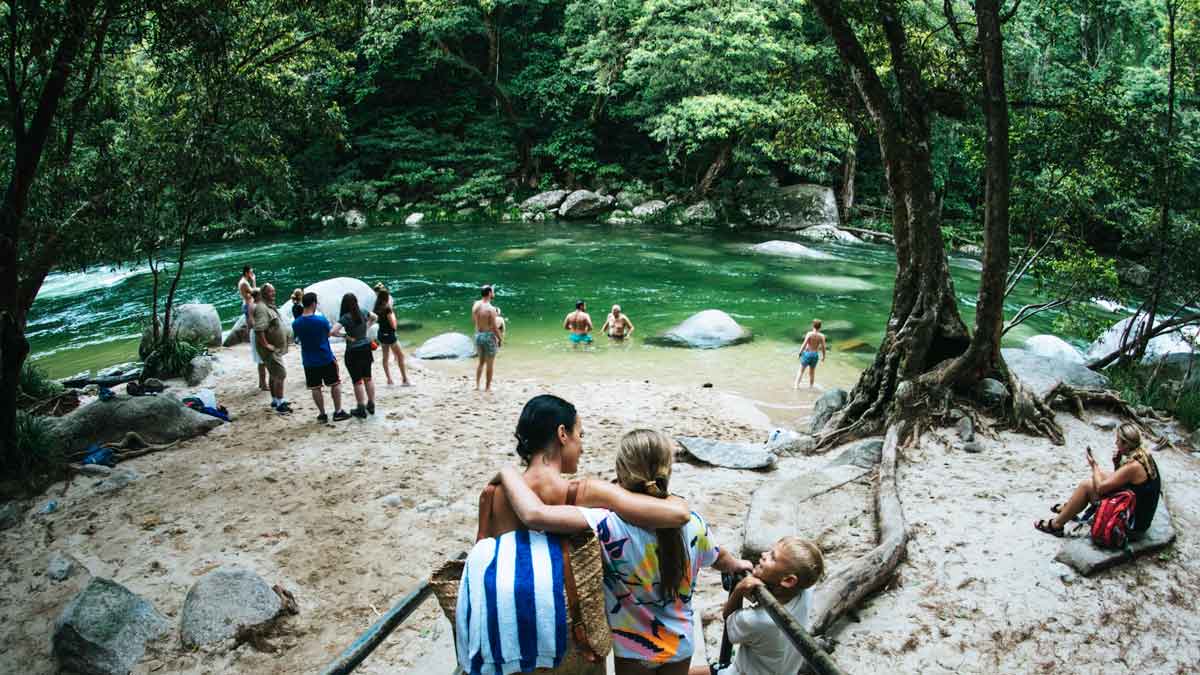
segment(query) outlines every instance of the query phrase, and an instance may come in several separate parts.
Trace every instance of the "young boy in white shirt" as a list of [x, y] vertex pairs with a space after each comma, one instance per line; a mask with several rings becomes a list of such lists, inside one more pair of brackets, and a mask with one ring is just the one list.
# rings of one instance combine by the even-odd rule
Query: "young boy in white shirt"
[[[820, 549], [812, 542], [796, 537], [784, 537], [761, 556], [753, 571], [733, 588], [724, 606], [725, 628], [729, 641], [738, 647], [731, 666], [714, 672], [720, 675], [794, 675], [804, 664], [803, 658], [762, 607], [743, 607], [744, 600], [754, 588], [765, 586], [793, 617], [804, 625], [811, 603], [812, 587], [824, 574], [824, 564]], [[710, 667], [698, 666], [690, 669], [689, 675], [710, 675]]]

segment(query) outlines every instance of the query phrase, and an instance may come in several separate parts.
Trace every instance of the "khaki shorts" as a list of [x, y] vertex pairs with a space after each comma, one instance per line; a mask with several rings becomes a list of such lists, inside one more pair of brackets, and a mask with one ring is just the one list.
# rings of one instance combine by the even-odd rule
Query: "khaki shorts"
[[257, 351], [267, 369], [269, 375], [272, 380], [281, 380], [286, 379], [287, 373], [283, 360], [283, 356], [277, 352], [271, 352], [259, 347]]

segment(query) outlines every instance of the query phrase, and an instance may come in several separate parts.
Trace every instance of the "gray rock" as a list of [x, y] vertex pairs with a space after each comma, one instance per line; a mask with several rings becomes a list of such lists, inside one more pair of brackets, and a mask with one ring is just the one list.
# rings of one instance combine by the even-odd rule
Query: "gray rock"
[[[1192, 341], [1197, 339], [1200, 334], [1200, 326], [1186, 326], [1158, 336], [1149, 341], [1142, 362], [1147, 364], [1159, 361], [1174, 353], [1192, 354]], [[1146, 324], [1147, 316], [1143, 314], [1139, 316], [1137, 328], [1130, 328], [1130, 323], [1133, 317], [1127, 317], [1116, 323], [1091, 344], [1086, 354], [1086, 359], [1090, 361], [1104, 357], [1119, 348], [1122, 338], [1128, 329], [1130, 333]]]
[[978, 258], [983, 255], [983, 248], [974, 244], [963, 244], [954, 248], [954, 250], [962, 254]]
[[1003, 405], [1011, 395], [1007, 387], [1002, 383], [992, 378], [984, 378], [977, 386], [975, 392], [976, 398], [982, 402], [986, 407], [995, 407]]
[[[173, 335], [180, 339], [203, 344], [210, 347], [222, 345], [222, 332], [220, 318], [214, 305], [210, 304], [181, 304], [173, 307], [171, 321]], [[139, 347], [139, 353], [144, 355], [148, 350], [151, 339], [151, 332], [148, 327], [144, 332]]]
[[22, 522], [24, 514], [24, 509], [21, 504], [15, 501], [8, 501], [0, 505], [0, 531], [11, 529]]
[[1159, 372], [1161, 377], [1180, 382], [1185, 382], [1188, 387], [1200, 382], [1200, 352], [1196, 353], [1173, 352], [1163, 356], [1160, 362], [1161, 368]]
[[707, 349], [734, 345], [750, 341], [753, 337], [751, 332], [737, 323], [732, 317], [720, 310], [710, 309], [695, 314], [683, 322], [659, 335], [646, 339], [648, 343], [670, 346]]
[[471, 337], [461, 333], [445, 333], [433, 337], [427, 340], [419, 347], [413, 353], [416, 358], [429, 360], [442, 359], [463, 359], [470, 358], [476, 355], [476, 349], [474, 341]]
[[776, 456], [769, 445], [761, 444], [727, 442], [687, 436], [676, 439], [687, 454], [705, 463], [727, 468], [742, 469], [768, 469], [775, 466]]
[[983, 447], [978, 442], [972, 441], [962, 443], [961, 448], [962, 451], [973, 454], [977, 454], [983, 452]]
[[47, 576], [52, 580], [56, 582], [61, 582], [76, 574], [87, 571], [86, 568], [73, 557], [60, 551], [55, 551], [50, 554], [47, 565]]
[[866, 470], [870, 470], [880, 461], [884, 442], [882, 438], [867, 438], [848, 445], [828, 466], [832, 467], [841, 466], [853, 466]]
[[1105, 431], [1110, 431], [1115, 430], [1120, 423], [1117, 419], [1107, 416], [1099, 416], [1091, 419], [1091, 424], [1096, 428]]
[[625, 225], [637, 223], [637, 219], [632, 217], [627, 211], [619, 210], [613, 212], [605, 219], [605, 223], [609, 225]]
[[553, 211], [559, 208], [571, 192], [566, 190], [550, 190], [530, 197], [521, 203], [520, 210], [528, 212], [536, 212]]
[[1141, 539], [1128, 541], [1126, 549], [1116, 550], [1099, 548], [1091, 542], [1090, 536], [1070, 537], [1062, 545], [1054, 559], [1071, 567], [1078, 572], [1086, 576], [1131, 560], [1135, 557], [1159, 550], [1171, 544], [1177, 538], [1171, 515], [1168, 510], [1165, 496], [1161, 496], [1151, 526]]
[[[343, 296], [348, 293], [352, 293], [356, 298], [361, 309], [369, 311], [373, 308], [377, 294], [366, 283], [359, 279], [347, 277], [337, 277], [315, 283], [303, 289], [304, 293], [314, 292], [318, 297], [318, 309], [331, 324], [337, 322], [340, 316], [340, 307]], [[291, 335], [291, 324], [290, 303], [284, 303], [288, 306], [280, 305], [280, 311], [286, 325], [289, 340]]]
[[381, 498], [380, 501], [386, 506], [396, 508], [403, 506], [403, 500], [401, 496], [396, 494], [390, 494]]
[[577, 219], [597, 215], [611, 209], [615, 203], [615, 199], [610, 196], [605, 196], [589, 190], [576, 190], [568, 195], [559, 208], [558, 213], [561, 217]]
[[632, 215], [637, 218], [642, 219], [653, 217], [665, 210], [668, 206], [666, 202], [659, 200], [649, 200], [637, 206], [632, 209]]
[[1118, 263], [1117, 268], [1118, 277], [1123, 283], [1134, 286], [1146, 286], [1150, 283], [1152, 276], [1152, 272], [1146, 267], [1137, 263], [1129, 262], [1124, 263]]
[[106, 494], [116, 492], [123, 489], [132, 483], [140, 479], [140, 475], [133, 471], [128, 469], [119, 469], [113, 471], [108, 477], [96, 484], [95, 491], [100, 494]]
[[968, 416], [962, 416], [956, 424], [956, 431], [960, 439], [965, 442], [970, 442], [975, 440], [975, 431], [972, 419]]
[[354, 209], [344, 212], [343, 218], [346, 225], [352, 229], [360, 229], [367, 226], [367, 218], [362, 212]]
[[169, 632], [170, 624], [150, 603], [121, 585], [108, 579], [96, 577], [91, 579], [87, 586], [71, 600], [55, 623], [52, 641], [52, 652], [60, 670], [88, 675], [125, 675], [143, 658], [147, 643]]
[[1059, 360], [1083, 364], [1085, 360], [1082, 354], [1070, 344], [1055, 335], [1036, 335], [1027, 339], [1024, 346], [1026, 350], [1036, 355]]
[[805, 512], [804, 502], [866, 476], [870, 473], [870, 469], [864, 469], [854, 464], [843, 464], [829, 466], [798, 476], [773, 479], [765, 482], [754, 492], [745, 522], [742, 558], [756, 561], [760, 554], [769, 549], [782, 537], [801, 534], [811, 519]]
[[1044, 397], [1060, 381], [1072, 386], [1091, 388], [1104, 388], [1108, 386], [1108, 378], [1080, 364], [1036, 355], [1026, 350], [1005, 348], [1001, 350], [1003, 358], [1011, 371], [1022, 383], [1040, 397]]
[[832, 188], [813, 184], [798, 184], [779, 188], [777, 194], [780, 203], [778, 219], [772, 218], [776, 222], [765, 222], [761, 223], [791, 230], [797, 230], [815, 226], [837, 226], [839, 222], [836, 202]]
[[686, 208], [683, 214], [683, 221], [689, 223], [705, 223], [717, 221], [717, 213], [715, 208], [711, 202], [707, 201], [701, 201]]
[[776, 240], [772, 240], [752, 246], [751, 251], [761, 254], [813, 260], [835, 260], [836, 256], [816, 250], [795, 242]]
[[239, 315], [230, 329], [224, 333], [221, 345], [226, 348], [247, 342], [249, 339], [249, 333], [246, 324], [244, 315]]
[[51, 420], [51, 430], [66, 451], [75, 452], [85, 449], [90, 443], [103, 444], [122, 440], [127, 432], [137, 432], [148, 443], [160, 444], [195, 437], [223, 424], [220, 419], [191, 410], [170, 396], [152, 396], [132, 397], [119, 395], [111, 401], [93, 401], [64, 416]]
[[408, 215], [404, 221], [406, 226], [414, 227], [420, 225], [425, 218], [425, 214], [420, 212], [415, 212]]
[[770, 449], [778, 456], [783, 455], [791, 456], [812, 454], [816, 444], [815, 437], [805, 434], [801, 434], [796, 437], [769, 444]]
[[182, 643], [188, 647], [215, 643], [234, 637], [240, 627], [258, 627], [278, 616], [282, 608], [282, 603], [269, 584], [251, 570], [234, 566], [223, 566], [201, 577], [190, 589], [184, 602], [180, 622]]
[[826, 423], [833, 415], [847, 404], [850, 395], [844, 390], [836, 388], [825, 392], [814, 404], [814, 410], [810, 426], [811, 432], [816, 433], [822, 429]]
[[186, 383], [190, 386], [197, 386], [203, 382], [212, 372], [212, 357], [208, 355], [200, 355], [193, 358], [190, 363], [190, 368], [185, 377]]
[[94, 477], [108, 477], [113, 473], [113, 469], [107, 466], [95, 464], [85, 464], [80, 467], [79, 472], [83, 475]]
[[864, 242], [860, 238], [835, 226], [827, 225], [819, 225], [802, 229], [796, 232], [796, 236], [812, 241], [825, 241], [855, 244], [861, 244]]

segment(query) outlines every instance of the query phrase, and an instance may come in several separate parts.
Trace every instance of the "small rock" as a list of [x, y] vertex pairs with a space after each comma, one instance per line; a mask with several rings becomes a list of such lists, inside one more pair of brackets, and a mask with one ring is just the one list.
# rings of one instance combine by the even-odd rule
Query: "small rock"
[[12, 528], [20, 523], [22, 519], [23, 510], [17, 502], [10, 501], [0, 505], [0, 531]]
[[656, 215], [666, 209], [668, 206], [665, 201], [657, 200], [652, 200], [643, 203], [637, 206], [632, 209], [632, 215], [637, 218], [648, 218]]
[[713, 384], [711, 382], [707, 382], [702, 384], [702, 388], [712, 388]]
[[436, 510], [445, 506], [444, 502], [437, 500], [428, 500], [416, 506], [416, 511], [424, 513]]
[[968, 442], [964, 442], [960, 448], [965, 452], [974, 454], [981, 453], [983, 450], [982, 446], [979, 443], [972, 441]]
[[86, 569], [75, 559], [71, 556], [63, 553], [59, 551], [51, 552], [47, 566], [47, 576], [52, 580], [57, 582], [65, 580], [79, 571]]
[[398, 507], [402, 506], [403, 502], [402, 498], [396, 494], [391, 494], [383, 497], [381, 501], [385, 506], [392, 507]]
[[114, 581], [98, 577], [91, 579], [87, 586], [73, 598], [56, 621], [52, 641], [52, 652], [60, 671], [72, 672], [89, 675], [125, 675], [142, 659], [148, 642], [168, 633], [171, 625], [149, 602]]
[[190, 360], [190, 367], [185, 376], [185, 380], [188, 385], [194, 387], [199, 385], [212, 373], [212, 358], [207, 355], [199, 355]]
[[848, 393], [841, 389], [831, 389], [823, 394], [815, 403], [810, 429], [812, 433], [818, 432], [835, 413], [846, 405], [849, 399]]
[[405, 225], [410, 226], [410, 227], [419, 225], [425, 217], [424, 213], [419, 212], [415, 212], [407, 216], [405, 220]]
[[976, 389], [976, 396], [983, 404], [989, 407], [995, 407], [1003, 405], [1008, 399], [1011, 394], [1005, 385], [997, 380], [990, 378], [982, 379]]
[[106, 479], [96, 484], [95, 491], [100, 494], [106, 494], [118, 491], [126, 487], [130, 484], [140, 479], [140, 476], [134, 471], [127, 469], [121, 469], [115, 471]]
[[1119, 421], [1109, 416], [1099, 416], [1091, 420], [1091, 425], [1100, 430], [1109, 431], [1116, 429], [1119, 425]]
[[85, 464], [80, 467], [79, 472], [83, 475], [94, 477], [108, 477], [113, 473], [113, 469], [106, 466], [94, 464]]
[[219, 642], [234, 637], [241, 628], [254, 628], [274, 619], [282, 609], [280, 598], [266, 581], [249, 569], [233, 566], [223, 566], [201, 577], [190, 589], [184, 602], [180, 620], [181, 638], [184, 645], [190, 647]]
[[975, 431], [973, 422], [969, 416], [964, 416], [956, 423], [956, 430], [961, 440], [965, 442], [969, 442], [974, 441], [975, 435]]

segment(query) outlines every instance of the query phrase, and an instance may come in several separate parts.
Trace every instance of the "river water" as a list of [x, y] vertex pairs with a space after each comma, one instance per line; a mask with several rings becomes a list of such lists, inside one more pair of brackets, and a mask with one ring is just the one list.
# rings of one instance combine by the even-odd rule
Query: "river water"
[[[822, 318], [831, 345], [830, 359], [819, 368], [819, 384], [848, 386], [872, 359], [889, 313], [895, 266], [893, 249], [887, 246], [801, 243], [834, 256], [829, 260], [804, 260], [756, 254], [749, 246], [769, 239], [789, 239], [786, 233], [709, 228], [671, 229], [574, 224], [487, 223], [387, 228], [207, 244], [194, 248], [177, 295], [177, 303], [214, 303], [227, 329], [241, 309], [235, 286], [243, 264], [255, 267], [258, 283], [272, 282], [285, 299], [291, 289], [336, 276], [354, 276], [372, 285], [379, 280], [392, 289], [399, 318], [420, 321], [422, 329], [400, 335], [405, 350], [442, 331], [471, 332], [469, 310], [482, 283], [496, 284], [498, 305], [508, 321], [508, 339], [497, 365], [499, 378], [512, 374], [542, 378], [635, 379], [721, 387], [756, 403], [772, 417], [787, 417], [787, 411], [812, 401], [810, 392], [792, 393], [798, 344], [813, 318]], [[147, 314], [151, 280], [147, 270], [101, 268], [79, 273], [54, 273], [46, 281], [32, 309], [27, 330], [36, 362], [56, 378], [135, 359], [140, 323]], [[638, 338], [665, 330], [696, 312], [711, 308], [723, 309], [756, 334], [753, 343], [717, 350], [685, 350], [646, 345]], [[634, 341], [613, 344], [601, 335], [593, 346], [579, 350], [570, 346], [560, 324], [577, 299], [584, 299], [598, 329], [612, 304], [620, 303], [637, 327]], [[971, 325], [980, 267], [978, 261], [952, 255], [951, 267], [965, 320]], [[1053, 315], [1043, 315], [1011, 332], [1006, 341], [1016, 345], [1032, 334], [1049, 332]], [[1023, 284], [1010, 298], [1010, 314], [1035, 297], [1032, 284]]]

